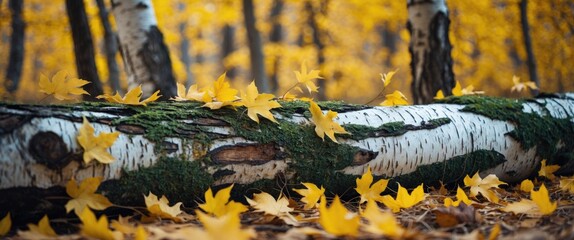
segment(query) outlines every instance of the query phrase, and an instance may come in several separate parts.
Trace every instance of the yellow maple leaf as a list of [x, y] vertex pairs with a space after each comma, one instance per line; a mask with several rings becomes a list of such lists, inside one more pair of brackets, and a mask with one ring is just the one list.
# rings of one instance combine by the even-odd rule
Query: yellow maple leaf
[[444, 99], [444, 94], [442, 90], [438, 90], [434, 98], [436, 100]]
[[134, 239], [137, 240], [145, 240], [149, 239], [148, 234], [144, 227], [140, 225], [140, 226], [137, 227], [134, 235]]
[[396, 90], [394, 92], [385, 96], [385, 100], [379, 104], [382, 106], [391, 106], [408, 105], [408, 103], [407, 99], [400, 91]]
[[538, 175], [542, 177], [545, 177], [551, 180], [553, 180], [557, 177], [553, 174], [561, 167], [558, 165], [546, 165], [546, 159], [545, 159], [541, 161], [541, 167], [539, 171], [538, 170]]
[[534, 189], [534, 185], [532, 181], [528, 179], [526, 179], [522, 181], [520, 185], [520, 190], [524, 192], [530, 192]]
[[106, 197], [100, 194], [95, 193], [101, 183], [102, 177], [93, 177], [91, 178], [86, 178], [78, 185], [74, 179], [71, 179], [66, 185], [66, 192], [72, 199], [67, 202], [65, 206], [67, 212], [74, 210], [75, 214], [79, 216], [86, 207], [96, 210], [103, 210], [113, 205]]
[[97, 220], [94, 213], [88, 208], [84, 208], [84, 210], [78, 215], [82, 223], [80, 233], [82, 235], [86, 237], [107, 240], [121, 239], [122, 236], [120, 232], [116, 232], [112, 231], [108, 228], [108, 221], [107, 216], [103, 215]]
[[476, 197], [479, 193], [489, 201], [491, 202], [498, 203], [499, 199], [495, 192], [489, 189], [494, 188], [498, 188], [498, 185], [507, 184], [501, 181], [500, 181], [496, 175], [492, 174], [489, 175], [483, 179], [479, 176], [478, 172], [471, 178], [467, 175], [464, 179], [465, 186], [470, 187], [470, 197]]
[[350, 134], [346, 130], [337, 123], [332, 120], [339, 114], [330, 110], [324, 115], [323, 114], [319, 106], [315, 102], [311, 101], [309, 110], [312, 115], [312, 120], [315, 125], [315, 130], [316, 134], [324, 140], [324, 136], [326, 135], [334, 142], [338, 143], [335, 137], [335, 133], [344, 134]]
[[198, 205], [201, 209], [208, 213], [219, 217], [229, 213], [235, 213], [239, 214], [248, 210], [246, 206], [242, 204], [229, 199], [230, 197], [230, 193], [234, 185], [230, 185], [229, 187], [219, 190], [214, 196], [210, 187], [205, 193], [205, 203]]
[[253, 81], [250, 85], [248, 85], [246, 93], [241, 92], [241, 104], [247, 108], [249, 118], [259, 123], [259, 119], [257, 115], [261, 115], [262, 117], [266, 118], [271, 121], [277, 123], [273, 115], [270, 111], [272, 109], [282, 107], [277, 101], [271, 99], [274, 98], [273, 94], [259, 94], [258, 90]]
[[313, 208], [317, 206], [317, 204], [320, 199], [324, 194], [325, 190], [322, 185], [319, 189], [315, 184], [311, 183], [301, 183], [308, 189], [293, 189], [294, 191], [303, 196], [303, 198], [301, 198], [301, 202], [305, 203], [304, 210], [308, 210]]
[[119, 132], [105, 133], [101, 133], [97, 136], [94, 135], [94, 128], [88, 121], [84, 116], [83, 118], [83, 123], [80, 129], [77, 137], [77, 141], [84, 150], [83, 157], [84, 163], [88, 164], [90, 162], [94, 159], [101, 163], [108, 164], [116, 160], [106, 149], [112, 146], [119, 135]]
[[149, 192], [148, 196], [144, 196], [145, 200], [146, 207], [150, 214], [153, 216], [159, 217], [165, 219], [171, 219], [175, 221], [179, 221], [178, 215], [182, 213], [181, 208], [182, 203], [180, 201], [174, 205], [170, 207], [169, 205], [169, 201], [164, 195], [160, 198], [153, 194], [154, 193]]
[[381, 82], [382, 80], [385, 88], [390, 84], [392, 78], [396, 73], [399, 69], [394, 70], [396, 71], [389, 71], [388, 73], [384, 74], [380, 73], [381, 77]]
[[178, 101], [188, 101], [190, 100], [204, 102], [209, 102], [210, 98], [207, 92], [198, 90], [198, 86], [195, 84], [190, 86], [186, 94], [186, 89], [184, 85], [180, 83], [177, 83], [177, 93], [178, 95], [174, 98], [172, 98], [173, 100]]
[[425, 195], [423, 187], [423, 183], [417, 187], [409, 194], [408, 191], [399, 184], [397, 195], [395, 200], [389, 195], [384, 195], [382, 199], [383, 204], [390, 208], [394, 212], [399, 212], [401, 208], [409, 208], [424, 200], [426, 196]]
[[400, 225], [392, 213], [387, 211], [381, 212], [375, 201], [369, 200], [365, 209], [361, 214], [368, 222], [365, 228], [366, 231], [375, 234], [399, 238], [405, 231]]
[[162, 95], [159, 95], [159, 90], [153, 93], [151, 96], [144, 100], [141, 100], [142, 93], [142, 89], [140, 85], [128, 91], [123, 97], [117, 92], [114, 96], [106, 94], [97, 96], [98, 99], [104, 99], [109, 102], [118, 103], [129, 105], [136, 105], [146, 106], [148, 103], [156, 101]]
[[456, 193], [457, 200], [455, 201], [448, 197], [444, 199], [444, 206], [447, 207], [451, 206], [458, 207], [462, 201], [464, 203], [467, 205], [471, 205], [472, 203], [472, 202], [468, 197], [464, 191], [464, 190], [459, 187], [457, 189], [457, 195]]
[[10, 231], [12, 223], [11, 224], [11, 219], [10, 212], [8, 212], [0, 221], [0, 236], [4, 236], [5, 235]]
[[371, 185], [373, 181], [373, 177], [372, 175], [370, 165], [367, 171], [361, 177], [356, 179], [356, 183], [357, 187], [355, 189], [361, 196], [359, 205], [367, 201], [373, 200], [378, 202], [382, 202], [382, 196], [380, 195], [386, 188], [388, 183], [388, 179], [381, 179], [373, 184]]
[[572, 177], [565, 178], [561, 178], [559, 185], [562, 190], [568, 192], [572, 194], [574, 194], [574, 176], [570, 176]]
[[318, 88], [314, 83], [312, 80], [317, 79], [322, 79], [321, 75], [320, 77], [319, 75], [320, 71], [318, 70], [312, 70], [308, 72], [307, 70], [306, 61], [301, 62], [301, 67], [300, 71], [295, 71], [296, 78], [298, 82], [304, 84], [307, 88], [309, 92], [310, 93], [314, 92], [318, 92]]
[[226, 73], [222, 73], [214, 83], [213, 86], [207, 89], [208, 97], [205, 102], [207, 103], [202, 106], [209, 108], [213, 110], [218, 109], [225, 106], [240, 106], [239, 102], [236, 103], [238, 90], [231, 88], [230, 83], [226, 79]]
[[358, 233], [360, 221], [360, 217], [356, 214], [348, 211], [343, 205], [340, 201], [338, 196], [336, 196], [330, 206], [331, 207], [327, 207], [327, 202], [326, 198], [322, 195], [319, 210], [319, 222], [325, 231], [336, 236], [356, 236]]
[[63, 71], [59, 71], [53, 76], [51, 82], [45, 75], [41, 74], [39, 84], [39, 91], [45, 93], [49, 95], [54, 95], [55, 98], [59, 100], [65, 100], [74, 99], [69, 95], [80, 95], [85, 94], [90, 95], [81, 87], [91, 82], [77, 78], [69, 77], [67, 72]]
[[200, 211], [196, 211], [197, 216], [199, 220], [203, 225], [205, 231], [196, 232], [195, 236], [189, 238], [201, 239], [224, 240], [243, 240], [255, 238], [257, 234], [252, 228], [242, 229], [239, 216], [239, 212], [231, 212], [217, 217], [213, 217]]
[[266, 214], [277, 216], [281, 216], [290, 215], [289, 213], [295, 209], [288, 207], [289, 201], [284, 195], [280, 195], [277, 200], [271, 195], [265, 192], [261, 192], [253, 195], [253, 199], [251, 199], [246, 197], [247, 202], [254, 208], [256, 212], [263, 212]]
[[517, 91], [515, 92], [520, 92], [525, 89], [530, 89], [534, 90], [538, 89], [535, 82], [530, 81], [526, 82], [520, 82], [520, 78], [514, 75], [513, 74], [512, 82], [513, 80], [513, 85], [511, 88], [511, 92]]
[[543, 183], [538, 191], [531, 191], [531, 200], [526, 199], [522, 199], [518, 202], [509, 204], [502, 209], [502, 211], [513, 212], [517, 214], [522, 213], [538, 215], [548, 215], [552, 213], [556, 210], [557, 206], [557, 202], [551, 202], [549, 194], [544, 184]]
[[40, 220], [38, 224], [29, 224], [27, 225], [29, 229], [28, 231], [20, 231], [19, 230], [18, 235], [26, 239], [46, 239], [50, 238], [57, 237], [56, 233], [50, 225], [48, 216], [44, 214], [44, 217]]
[[136, 232], [136, 228], [135, 225], [130, 223], [128, 219], [120, 215], [117, 220], [112, 220], [110, 224], [111, 227], [116, 230], [124, 234], [132, 234]]

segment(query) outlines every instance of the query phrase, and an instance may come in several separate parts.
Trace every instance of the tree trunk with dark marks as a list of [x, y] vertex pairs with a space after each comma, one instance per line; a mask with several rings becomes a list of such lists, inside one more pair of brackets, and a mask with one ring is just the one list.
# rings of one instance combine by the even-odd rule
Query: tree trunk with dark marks
[[[272, 27], [271, 32], [269, 38], [269, 42], [278, 46], [283, 40], [283, 27], [281, 23], [281, 18], [284, 6], [283, 0], [274, 0], [269, 19], [272, 23]], [[270, 72], [271, 76], [270, 77], [271, 92], [276, 93], [279, 89], [280, 86], [279, 81], [279, 75], [280, 57], [276, 54], [273, 58], [272, 68]]]
[[12, 17], [12, 31], [10, 39], [10, 46], [9, 59], [8, 66], [6, 72], [5, 88], [10, 92], [15, 92], [18, 88], [20, 80], [22, 74], [22, 70], [24, 59], [25, 46], [24, 42], [25, 38], [25, 24], [22, 13], [24, 2], [23, 0], [11, 0], [8, 2]]
[[244, 22], [247, 33], [250, 55], [251, 73], [251, 77], [255, 82], [260, 92], [270, 92], [270, 88], [265, 69], [265, 65], [262, 41], [261, 40], [260, 34], [256, 27], [256, 20], [254, 11], [255, 11], [253, 0], [243, 0], [243, 6]]
[[[529, 24], [528, 19], [527, 8], [528, 0], [522, 0], [519, 4], [520, 12], [521, 26], [523, 35], [524, 43], [527, 55], [527, 63], [530, 79], [530, 81], [534, 82], [538, 88], [540, 88], [540, 80], [538, 79], [538, 75], [537, 71], [536, 62], [532, 46], [532, 39], [530, 35]], [[538, 89], [530, 89], [533, 96], [539, 93]]]
[[[323, 110], [330, 109], [339, 113], [334, 120], [344, 127], [351, 135], [337, 135], [338, 144], [328, 139], [323, 140], [315, 134], [307, 103], [299, 101], [281, 102], [282, 108], [272, 110], [278, 123], [263, 120], [258, 124], [248, 118], [243, 108], [212, 110], [202, 107], [200, 102], [172, 102], [150, 103], [148, 107], [121, 106], [116, 104], [87, 102], [76, 105], [51, 105], [47, 106], [0, 103], [0, 210], [0, 216], [7, 211], [34, 211], [39, 217], [57, 207], [63, 208], [63, 204], [55, 202], [65, 194], [62, 188], [71, 178], [103, 177], [100, 189], [114, 204], [135, 206], [143, 203], [143, 194], [166, 195], [172, 202], [183, 201], [187, 206], [199, 201], [207, 188], [235, 184], [234, 191], [241, 196], [256, 190], [272, 192], [285, 186], [289, 189], [303, 182], [311, 182], [325, 187], [328, 193], [339, 194], [346, 198], [354, 198], [355, 179], [371, 167], [375, 178], [389, 178], [405, 187], [436, 185], [440, 181], [455, 185], [467, 175], [478, 171], [484, 174], [495, 173], [502, 181], [518, 181], [537, 173], [541, 159], [547, 159], [548, 163], [561, 165], [560, 171], [569, 174], [573, 171], [574, 137], [574, 93], [524, 100], [471, 96], [445, 98], [441, 103], [420, 106], [378, 107], [345, 104], [340, 102], [319, 102]], [[86, 165], [82, 159], [83, 150], [76, 140], [83, 116], [90, 120], [97, 133], [119, 131], [119, 137], [108, 151], [116, 160], [108, 165], [94, 161]]]
[[77, 73], [79, 78], [91, 82], [83, 87], [85, 91], [89, 93], [89, 95], [83, 95], [83, 100], [98, 101], [97, 96], [103, 94], [103, 89], [99, 78], [95, 61], [95, 55], [92, 36], [83, 0], [66, 0], [66, 9], [71, 29], [74, 45], [74, 49]]
[[[222, 63], [224, 62], [225, 58], [231, 54], [235, 51], [235, 27], [228, 24], [225, 24], [222, 29], [222, 34], [223, 38], [221, 52], [221, 59]], [[234, 79], [236, 75], [236, 69], [233, 67], [226, 69], [227, 76], [231, 79]]]
[[171, 60], [168, 49], [163, 39], [163, 35], [157, 26], [157, 22], [153, 6], [151, 0], [112, 0], [112, 11], [117, 24], [118, 31], [123, 60], [128, 79], [128, 88], [131, 89], [141, 85], [143, 93], [142, 97], [148, 97], [159, 89], [163, 100], [176, 96], [177, 92], [175, 79], [173, 73]]
[[[325, 50], [325, 45], [322, 38], [322, 32], [318, 24], [316, 19], [316, 15], [320, 12], [322, 14], [326, 14], [327, 7], [329, 2], [324, 0], [320, 2], [320, 9], [316, 10], [311, 1], [306, 1], [306, 8], [309, 12], [308, 19], [308, 23], [311, 28], [313, 32], [313, 42], [317, 50], [317, 62], [321, 70], [324, 66], [325, 60], [325, 55], [324, 48]], [[326, 92], [325, 85], [326, 87], [325, 79], [321, 79], [323, 80], [318, 81], [318, 86], [320, 90], [317, 94], [318, 100], [326, 100]]]
[[448, 36], [450, 21], [448, 15], [448, 9], [445, 0], [409, 0], [407, 4], [408, 12], [408, 18], [407, 27], [411, 35], [411, 40], [409, 46], [409, 50], [411, 54], [411, 65], [412, 79], [411, 88], [414, 104], [426, 104], [432, 102], [438, 90], [442, 90], [445, 96], [452, 95], [451, 90], [455, 85], [454, 75], [452, 67], [453, 61], [452, 62], [451, 51], [452, 47]]
[[118, 41], [117, 36], [112, 29], [109, 19], [109, 12], [103, 0], [96, 0], [97, 5], [99, 10], [99, 16], [104, 32], [104, 53], [106, 57], [106, 61], [108, 72], [108, 83], [113, 92], [117, 92], [122, 90], [120, 84], [120, 76], [119, 67], [117, 63], [116, 58], [118, 51]]

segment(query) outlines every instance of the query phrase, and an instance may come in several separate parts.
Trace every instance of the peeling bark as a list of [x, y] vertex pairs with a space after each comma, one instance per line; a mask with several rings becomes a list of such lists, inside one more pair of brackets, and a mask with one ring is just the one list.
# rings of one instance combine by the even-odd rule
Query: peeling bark
[[13, 92], [17, 90], [19, 85], [20, 80], [22, 73], [22, 68], [24, 60], [25, 44], [24, 46], [25, 32], [25, 23], [23, 19], [22, 8], [23, 10], [24, 0], [11, 0], [8, 2], [12, 17], [12, 33], [10, 37], [10, 46], [9, 61], [8, 66], [6, 72], [6, 80], [4, 84], [6, 88], [9, 92]]

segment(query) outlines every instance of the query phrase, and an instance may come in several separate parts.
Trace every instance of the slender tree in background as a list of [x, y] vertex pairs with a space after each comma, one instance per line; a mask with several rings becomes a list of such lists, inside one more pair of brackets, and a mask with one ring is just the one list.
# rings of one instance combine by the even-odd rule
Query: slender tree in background
[[[222, 62], [224, 61], [226, 57], [230, 55], [235, 49], [235, 27], [232, 26], [228, 24], [225, 24], [222, 29], [222, 36], [223, 38], [222, 42], [221, 55]], [[227, 75], [230, 79], [234, 78], [236, 74], [236, 69], [233, 67], [229, 69], [226, 69]]]
[[[532, 39], [530, 35], [529, 25], [528, 21], [527, 8], [528, 0], [522, 0], [519, 4], [520, 12], [521, 26], [523, 35], [524, 43], [527, 55], [527, 63], [530, 79], [532, 81], [540, 88], [540, 82], [538, 76], [535, 57], [532, 46]], [[531, 89], [531, 93], [534, 95], [538, 94], [539, 90], [535, 89]]]
[[254, 10], [253, 0], [243, 0], [243, 9], [245, 28], [246, 28], [250, 53], [251, 73], [260, 92], [270, 92], [270, 89], [266, 74], [265, 67], [264, 57], [261, 38], [259, 32], [256, 28], [256, 22]]
[[109, 19], [109, 12], [105, 5], [103, 0], [96, 0], [97, 5], [99, 10], [99, 17], [103, 27], [104, 33], [104, 52], [106, 57], [106, 61], [108, 70], [108, 83], [111, 88], [114, 92], [121, 91], [119, 80], [119, 68], [116, 59], [116, 55], [118, 51], [117, 40], [117, 36], [113, 31]]
[[[314, 8], [312, 1], [307, 1], [305, 6], [309, 12], [308, 19], [308, 23], [311, 28], [313, 32], [313, 43], [317, 49], [317, 61], [320, 69], [322, 68], [325, 62], [325, 55], [324, 51], [325, 47], [325, 44], [322, 39], [322, 32], [317, 22], [316, 16], [320, 13], [325, 15], [327, 10], [328, 4], [328, 0], [324, 0], [319, 3], [320, 5], [318, 10]], [[326, 90], [325, 88], [326, 84], [325, 80], [320, 80], [317, 84], [320, 90], [317, 95], [318, 100], [326, 100]]]
[[112, 0], [112, 12], [116, 21], [117, 25], [121, 51], [130, 89], [142, 85], [143, 97], [149, 97], [155, 90], [160, 90], [163, 100], [168, 99], [175, 96], [177, 92], [175, 79], [173, 73], [169, 51], [163, 39], [163, 35], [157, 25], [157, 21], [151, 0]]
[[10, 0], [8, 4], [12, 15], [12, 32], [10, 42], [9, 63], [6, 72], [6, 76], [5, 87], [9, 92], [13, 92], [17, 90], [20, 80], [22, 74], [22, 70], [25, 50], [24, 46], [25, 30], [25, 25], [22, 12], [23, 6], [23, 0]]
[[413, 80], [411, 84], [411, 88], [414, 104], [424, 104], [432, 102], [435, 95], [438, 90], [442, 90], [445, 95], [451, 95], [451, 89], [455, 86], [454, 74], [452, 69], [451, 44], [448, 36], [450, 21], [448, 17], [448, 9], [446, 4], [446, 0], [407, 0], [408, 18], [407, 27], [411, 36], [411, 40], [409, 46], [409, 50], [411, 54], [411, 68]]
[[71, 28], [74, 45], [74, 49], [77, 73], [79, 78], [89, 81], [91, 83], [84, 86], [84, 89], [91, 95], [83, 95], [83, 100], [95, 101], [97, 96], [103, 94], [103, 90], [97, 71], [93, 42], [83, 0], [66, 0], [66, 10]]
[[[181, 52], [180, 58], [184, 66], [186, 75], [186, 79], [185, 84], [186, 88], [190, 86], [194, 83], [194, 78], [193, 74], [191, 70], [192, 61], [193, 61], [192, 57], [189, 52], [191, 47], [191, 42], [189, 38], [186, 33], [186, 28], [187, 30], [188, 25], [186, 21], [181, 21], [178, 26], [178, 32], [180, 35], [181, 40], [180, 41], [180, 54]], [[178, 11], [185, 11], [185, 3], [178, 3]]]
[[[282, 12], [283, 12], [284, 4], [283, 0], [274, 0], [269, 19], [272, 23], [272, 27], [271, 32], [269, 38], [270, 43], [279, 45], [283, 39], [283, 27], [280, 20]], [[279, 88], [278, 71], [279, 71], [280, 61], [279, 56], [275, 56], [273, 60], [270, 79], [271, 91], [276, 93]]]

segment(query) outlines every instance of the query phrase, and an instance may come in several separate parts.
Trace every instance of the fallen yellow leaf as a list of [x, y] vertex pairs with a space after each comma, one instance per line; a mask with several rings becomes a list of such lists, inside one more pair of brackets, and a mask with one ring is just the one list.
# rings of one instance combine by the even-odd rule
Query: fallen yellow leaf
[[55, 98], [59, 100], [65, 100], [74, 99], [69, 95], [80, 95], [85, 94], [90, 95], [81, 87], [91, 82], [81, 79], [69, 77], [67, 72], [63, 71], [59, 71], [53, 76], [51, 82], [45, 75], [41, 74], [40, 78], [39, 85], [40, 92], [43, 92], [49, 95], [54, 95]]
[[360, 221], [360, 217], [356, 214], [348, 211], [343, 205], [340, 201], [338, 196], [335, 197], [330, 207], [327, 207], [327, 201], [324, 195], [321, 199], [319, 210], [319, 222], [325, 231], [336, 236], [357, 236], [359, 228]]
[[271, 99], [275, 97], [271, 94], [259, 94], [258, 90], [253, 81], [247, 88], [247, 93], [241, 92], [241, 102], [247, 109], [249, 118], [259, 123], [259, 119], [257, 115], [261, 115], [271, 121], [277, 123], [273, 115], [270, 110], [275, 108], [279, 108], [282, 106], [276, 101]]
[[511, 92], [517, 91], [515, 92], [520, 92], [525, 89], [530, 89], [534, 90], [538, 89], [535, 82], [530, 81], [526, 82], [520, 82], [520, 78], [514, 75], [512, 79], [513, 81], [513, 85], [511, 88]]
[[107, 216], [103, 215], [97, 220], [94, 213], [88, 208], [84, 208], [84, 210], [78, 215], [83, 224], [80, 227], [80, 234], [86, 237], [90, 238], [94, 238], [98, 239], [107, 240], [121, 239], [122, 236], [120, 232], [116, 232], [112, 231], [108, 228], [108, 221]]
[[177, 91], [178, 95], [172, 100], [179, 101], [191, 101], [189, 100], [204, 102], [210, 102], [210, 98], [207, 92], [198, 90], [198, 86], [195, 84], [190, 86], [187, 92], [187, 93], [184, 85], [180, 83], [177, 83]]
[[338, 114], [330, 110], [324, 115], [323, 114], [319, 106], [314, 102], [310, 100], [310, 106], [309, 110], [312, 115], [312, 120], [315, 125], [315, 130], [316, 134], [324, 140], [324, 136], [326, 135], [334, 142], [338, 143], [335, 137], [335, 133], [344, 134], [349, 134], [346, 130], [333, 120]]
[[212, 87], [207, 89], [208, 96], [206, 104], [202, 106], [207, 107], [213, 110], [218, 109], [225, 106], [237, 106], [241, 105], [235, 100], [238, 100], [237, 96], [238, 90], [231, 88], [230, 83], [226, 79], [226, 73], [222, 73], [214, 83]]
[[438, 90], [434, 98], [436, 100], [444, 99], [444, 94], [442, 90]]
[[574, 176], [570, 176], [572, 177], [562, 178], [560, 181], [560, 188], [564, 191], [568, 192], [572, 194], [574, 194]]
[[526, 199], [522, 199], [518, 202], [509, 204], [502, 209], [502, 211], [510, 212], [514, 212], [516, 214], [522, 213], [534, 215], [548, 215], [552, 213], [556, 210], [557, 206], [557, 202], [551, 202], [549, 194], [544, 184], [543, 183], [538, 191], [531, 191], [531, 200]]
[[129, 105], [136, 105], [146, 106], [148, 103], [156, 101], [162, 95], [159, 95], [159, 90], [155, 92], [148, 98], [142, 101], [140, 101], [143, 92], [140, 84], [140, 86], [134, 88], [128, 91], [123, 97], [117, 92], [114, 96], [106, 94], [97, 96], [98, 99], [104, 99], [109, 102], [118, 103]]
[[400, 237], [404, 233], [404, 229], [400, 225], [392, 213], [386, 211], [382, 213], [374, 200], [369, 200], [365, 209], [361, 214], [368, 222], [365, 228], [366, 231], [375, 234], [382, 235], [390, 237]]
[[498, 185], [507, 184], [501, 181], [500, 181], [496, 175], [492, 174], [488, 175], [486, 178], [482, 179], [477, 172], [471, 179], [468, 175], [464, 178], [464, 185], [470, 188], [470, 197], [476, 197], [479, 193], [489, 201], [491, 202], [498, 203], [499, 199], [495, 192], [489, 189], [494, 188], [498, 188]]
[[444, 206], [447, 207], [451, 206], [458, 207], [462, 201], [464, 203], [467, 205], [471, 205], [472, 203], [472, 202], [468, 197], [464, 191], [464, 190], [459, 187], [458, 186], [456, 197], [457, 197], [457, 201], [454, 201], [450, 198], [449, 197], [445, 198], [444, 202]]
[[119, 132], [105, 133], [100, 133], [97, 137], [94, 133], [95, 130], [85, 117], [83, 117], [83, 123], [79, 130], [77, 140], [80, 145], [84, 150], [83, 157], [84, 163], [88, 164], [94, 159], [101, 163], [108, 164], [116, 160], [106, 149], [112, 146], [116, 140], [119, 135]]
[[317, 204], [321, 197], [322, 196], [324, 195], [325, 190], [322, 185], [319, 189], [315, 184], [311, 183], [301, 183], [308, 189], [293, 189], [294, 191], [303, 196], [303, 198], [301, 198], [301, 202], [305, 203], [304, 210], [308, 210], [313, 208], [317, 206]]
[[425, 195], [423, 187], [423, 183], [417, 187], [409, 194], [408, 191], [399, 184], [397, 195], [395, 200], [389, 195], [384, 195], [382, 199], [383, 204], [390, 208], [394, 212], [399, 212], [401, 208], [409, 208], [424, 200], [426, 196]]
[[0, 221], [0, 236], [4, 236], [5, 235], [10, 231], [12, 223], [11, 224], [11, 219], [10, 212], [8, 212]]
[[291, 215], [288, 213], [295, 209], [288, 207], [290, 201], [284, 196], [280, 195], [277, 200], [272, 196], [265, 192], [261, 192], [263, 193], [254, 194], [252, 199], [246, 197], [247, 202], [254, 208], [256, 212], [263, 212], [266, 214], [272, 215], [280, 217], [286, 215]]
[[29, 224], [27, 225], [29, 229], [28, 231], [19, 231], [18, 234], [21, 237], [27, 239], [45, 239], [57, 237], [56, 233], [50, 225], [48, 216], [44, 214], [44, 217], [40, 220], [38, 224]]
[[153, 217], [154, 216], [159, 217], [165, 219], [171, 219], [175, 221], [179, 221], [178, 215], [182, 213], [181, 208], [182, 203], [180, 201], [174, 205], [170, 207], [169, 204], [169, 200], [163, 195], [159, 200], [157, 196], [150, 192], [149, 192], [148, 196], [144, 196], [145, 198], [145, 202], [147, 209]]
[[253, 229], [249, 228], [245, 229], [241, 229], [241, 225], [239, 216], [239, 212], [231, 212], [227, 214], [217, 217], [213, 217], [203, 213], [200, 211], [196, 211], [199, 220], [203, 225], [205, 231], [198, 232], [197, 236], [190, 236], [190, 239], [194, 238], [197, 239], [225, 240], [239, 240], [250, 239], [256, 237], [256, 233]]
[[86, 178], [78, 185], [74, 179], [71, 179], [66, 185], [66, 192], [72, 199], [67, 202], [65, 206], [67, 212], [74, 210], [75, 214], [79, 216], [86, 207], [91, 208], [95, 210], [103, 210], [113, 205], [106, 197], [100, 194], [95, 193], [99, 186], [101, 182], [101, 177], [94, 177], [92, 178]]
[[198, 205], [201, 209], [208, 213], [219, 217], [228, 214], [235, 213], [239, 214], [248, 210], [246, 206], [242, 204], [229, 199], [230, 197], [230, 193], [234, 185], [230, 185], [229, 187], [219, 190], [214, 197], [210, 187], [205, 193], [205, 203]]
[[373, 177], [372, 175], [370, 165], [367, 171], [361, 177], [356, 179], [356, 183], [357, 187], [354, 189], [360, 194], [361, 198], [359, 204], [361, 204], [367, 201], [373, 200], [378, 202], [382, 202], [382, 196], [380, 195], [386, 188], [388, 183], [388, 179], [381, 179], [370, 186], [373, 181]]
[[312, 80], [317, 79], [321, 79], [323, 78], [319, 76], [320, 71], [319, 70], [315, 70], [307, 71], [306, 61], [301, 62], [301, 67], [300, 71], [295, 71], [296, 78], [298, 82], [304, 84], [307, 88], [309, 92], [310, 93], [314, 92], [318, 92], [318, 88], [314, 83]]
[[524, 192], [530, 192], [534, 189], [534, 185], [532, 181], [528, 179], [526, 179], [522, 181], [520, 185], [520, 190]]
[[538, 170], [538, 175], [542, 177], [545, 177], [551, 180], [553, 180], [557, 177], [553, 174], [561, 167], [558, 165], [546, 165], [546, 159], [545, 159], [541, 161], [541, 167], [539, 171]]

